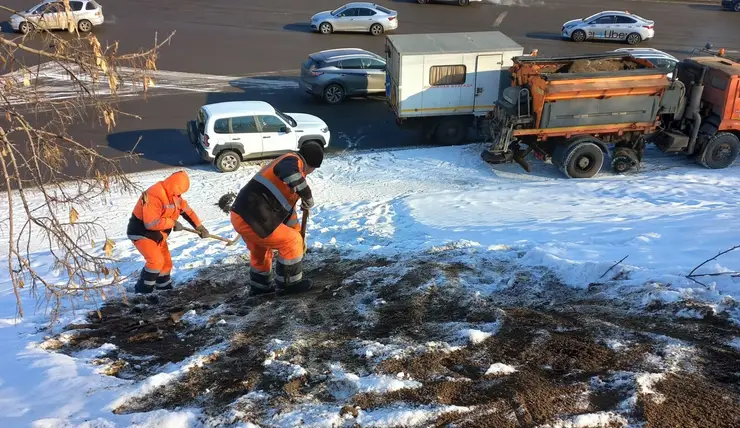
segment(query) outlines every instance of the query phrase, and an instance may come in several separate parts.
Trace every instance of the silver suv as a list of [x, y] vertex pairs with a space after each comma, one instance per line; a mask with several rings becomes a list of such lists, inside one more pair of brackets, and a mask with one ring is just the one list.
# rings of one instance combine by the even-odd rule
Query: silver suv
[[300, 86], [307, 92], [315, 96], [323, 98], [328, 104], [338, 104], [349, 96], [362, 96], [385, 93], [386, 71], [386, 64], [384, 59], [375, 53], [356, 48], [342, 48], [322, 51], [310, 54], [307, 60], [302, 64]]

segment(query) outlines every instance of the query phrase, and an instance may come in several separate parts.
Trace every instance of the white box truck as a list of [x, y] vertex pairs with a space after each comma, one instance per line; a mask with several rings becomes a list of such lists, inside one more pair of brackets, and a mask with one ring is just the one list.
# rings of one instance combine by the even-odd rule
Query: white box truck
[[510, 86], [508, 68], [513, 65], [512, 58], [523, 55], [523, 47], [499, 31], [481, 32], [391, 35], [386, 37], [386, 97], [401, 127], [422, 129], [426, 138], [433, 138], [437, 143], [449, 145], [463, 143], [471, 126], [477, 130], [485, 126], [481, 121], [493, 107], [505, 87]]

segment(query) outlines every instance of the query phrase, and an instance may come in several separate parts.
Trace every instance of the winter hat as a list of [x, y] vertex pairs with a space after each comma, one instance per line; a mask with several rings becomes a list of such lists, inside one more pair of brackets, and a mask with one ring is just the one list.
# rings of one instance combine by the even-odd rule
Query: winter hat
[[323, 160], [324, 152], [323, 148], [318, 142], [311, 141], [302, 145], [299, 152], [309, 166], [316, 168], [320, 167]]

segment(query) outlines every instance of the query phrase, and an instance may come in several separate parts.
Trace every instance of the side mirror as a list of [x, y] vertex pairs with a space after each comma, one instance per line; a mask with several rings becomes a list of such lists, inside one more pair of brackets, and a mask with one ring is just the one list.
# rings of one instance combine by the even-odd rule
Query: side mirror
[[288, 133], [292, 132], [290, 128], [283, 126], [282, 128], [281, 126], [280, 132], [283, 133]]

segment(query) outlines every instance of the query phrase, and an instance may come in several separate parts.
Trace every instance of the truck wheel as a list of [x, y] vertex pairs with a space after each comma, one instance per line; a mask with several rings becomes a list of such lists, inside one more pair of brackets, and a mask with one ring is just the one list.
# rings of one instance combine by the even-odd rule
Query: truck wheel
[[572, 41], [577, 42], [582, 42], [586, 40], [586, 33], [582, 30], [575, 30], [571, 35], [571, 37]]
[[232, 150], [224, 150], [216, 157], [215, 161], [215, 165], [218, 171], [223, 172], [232, 172], [238, 169], [241, 163], [241, 157], [236, 151]]
[[464, 123], [458, 119], [450, 119], [441, 122], [436, 128], [434, 133], [436, 142], [443, 145], [457, 145], [463, 142], [466, 136], [466, 128]]
[[740, 150], [740, 140], [733, 133], [721, 132], [716, 134], [708, 140], [703, 149], [699, 158], [699, 162], [704, 166], [711, 169], [721, 169], [730, 166], [736, 159]]
[[612, 162], [613, 169], [618, 173], [624, 173], [636, 168], [639, 164], [637, 153], [632, 149], [628, 147], [617, 147], [614, 151]]
[[590, 178], [596, 175], [600, 170], [603, 164], [604, 158], [604, 153], [598, 145], [592, 142], [582, 142], [573, 145], [565, 152], [560, 165], [560, 169], [568, 178]]
[[637, 33], [631, 33], [626, 37], [626, 42], [630, 45], [635, 45], [641, 42], [642, 41], [642, 37]]

